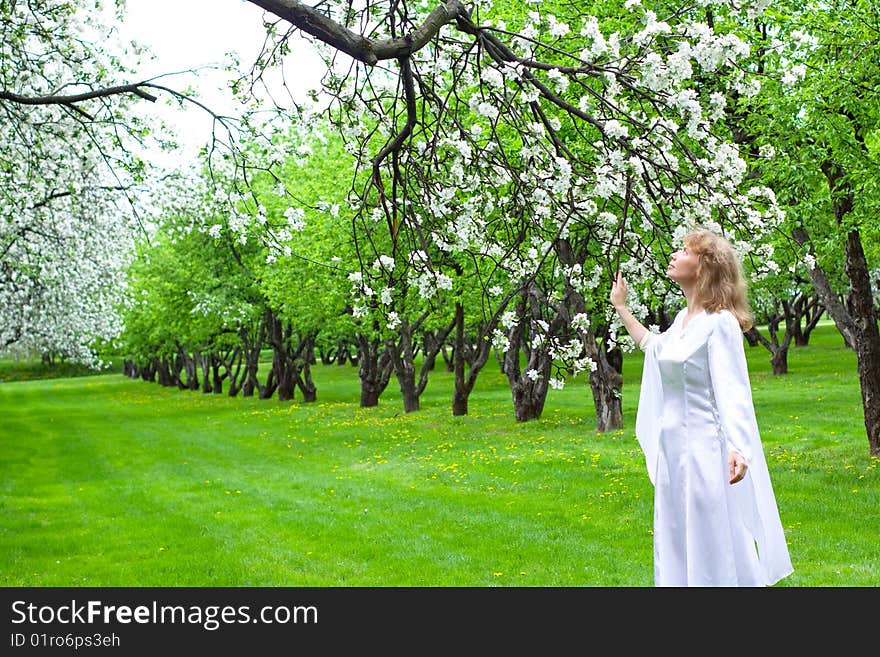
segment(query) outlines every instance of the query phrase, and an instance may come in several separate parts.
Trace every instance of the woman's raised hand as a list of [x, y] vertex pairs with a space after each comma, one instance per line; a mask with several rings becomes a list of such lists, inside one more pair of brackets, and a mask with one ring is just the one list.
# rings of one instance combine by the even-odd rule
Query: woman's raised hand
[[615, 308], [625, 307], [628, 288], [622, 275], [619, 271], [616, 276], [616, 280], [612, 282], [612, 287], [610, 297], [610, 301]]

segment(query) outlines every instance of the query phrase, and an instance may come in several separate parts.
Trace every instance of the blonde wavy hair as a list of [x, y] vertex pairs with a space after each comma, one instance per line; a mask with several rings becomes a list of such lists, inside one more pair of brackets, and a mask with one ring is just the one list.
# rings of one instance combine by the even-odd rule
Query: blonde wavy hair
[[683, 239], [685, 247], [693, 254], [698, 256], [698, 263], [696, 273], [695, 300], [709, 312], [716, 312], [724, 308], [732, 313], [737, 320], [743, 332], [749, 330], [753, 325], [753, 317], [748, 300], [747, 287], [741, 263], [730, 242], [725, 238], [707, 229], [700, 228], [689, 232]]

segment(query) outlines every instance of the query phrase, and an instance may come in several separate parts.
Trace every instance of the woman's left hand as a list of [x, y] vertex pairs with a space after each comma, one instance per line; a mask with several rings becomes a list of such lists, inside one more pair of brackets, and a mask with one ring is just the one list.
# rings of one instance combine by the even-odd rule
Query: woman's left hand
[[745, 476], [748, 466], [746, 460], [739, 452], [731, 451], [728, 458], [730, 477], [729, 483], [734, 484], [742, 480]]

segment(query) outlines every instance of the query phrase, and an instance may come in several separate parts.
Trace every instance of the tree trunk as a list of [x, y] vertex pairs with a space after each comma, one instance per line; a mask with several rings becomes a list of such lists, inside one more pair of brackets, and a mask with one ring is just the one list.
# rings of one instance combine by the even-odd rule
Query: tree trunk
[[[522, 295], [517, 307], [517, 323], [508, 333], [509, 347], [504, 358], [504, 371], [507, 376], [512, 396], [516, 421], [525, 422], [540, 418], [546, 400], [551, 364], [551, 359], [545, 346], [530, 346], [526, 334], [527, 323], [540, 319], [540, 310], [532, 290], [533, 283]], [[520, 351], [526, 354], [526, 365], [524, 370], [520, 366]], [[527, 373], [535, 371], [534, 379]], [[530, 309], [529, 317], [525, 314]]]
[[771, 327], [771, 339], [765, 338], [754, 325], [744, 334], [747, 340], [752, 346], [760, 344], [765, 347], [771, 356], [770, 362], [772, 367], [772, 371], [774, 375], [788, 374], [787, 358], [790, 341], [792, 336], [787, 332], [782, 344], [778, 340], [778, 334], [772, 328], [775, 321], [777, 324], [780, 318], [768, 320], [768, 327]]
[[155, 382], [157, 369], [156, 364], [157, 359], [155, 358], [150, 359], [144, 364], [138, 366], [139, 375], [142, 380], [146, 382]]
[[323, 365], [329, 365], [335, 362], [337, 354], [337, 350], [331, 347], [325, 350], [321, 347], [318, 347], [318, 354], [320, 358]]
[[[822, 302], [848, 347], [855, 350], [856, 346], [858, 328], [846, 307], [832, 288], [821, 266], [817, 263], [809, 272], [813, 285]], [[801, 244], [808, 242], [810, 238], [804, 228], [798, 228], [793, 233], [794, 238]], [[809, 251], [815, 257], [812, 246]]]
[[239, 379], [244, 361], [242, 349], [236, 347], [231, 350], [226, 366], [229, 374], [229, 385], [228, 396], [235, 397], [241, 389], [241, 384]]
[[171, 379], [170, 368], [166, 356], [154, 358], [157, 382], [159, 386], [167, 387], [174, 384]]
[[[448, 373], [455, 373], [455, 349], [454, 345], [451, 349], [447, 349], [447, 345], [443, 345], [440, 352], [444, 362], [445, 368]], [[451, 350], [451, 354], [449, 353]]]
[[[293, 399], [299, 369], [291, 345], [292, 330], [289, 323], [284, 323], [270, 311], [267, 315], [267, 338], [273, 350], [273, 360], [272, 371], [279, 401], [289, 401]], [[261, 392], [260, 399], [271, 397], [271, 392], [267, 392], [269, 388], [268, 382], [265, 390]]]
[[772, 355], [771, 359], [772, 371], [774, 375], [782, 375], [788, 373], [787, 356], [788, 352], [788, 348], [778, 348]]
[[452, 363], [455, 382], [452, 405], [453, 416], [459, 416], [468, 414], [468, 401], [479, 374], [493, 352], [492, 343], [490, 337], [498, 325], [498, 317], [503, 313], [512, 297], [508, 297], [498, 306], [493, 317], [479, 329], [473, 340], [469, 341], [465, 333], [465, 318], [463, 305], [457, 301], [454, 321], [455, 333], [452, 350]]
[[[869, 271], [858, 228], [851, 228], [847, 234], [845, 244], [845, 271], [851, 284], [850, 309], [843, 305], [834, 293], [821, 267], [817, 264], [810, 272], [811, 279], [822, 303], [849, 345], [855, 349], [863, 406], [863, 412], [870, 453], [880, 457], [880, 332], [872, 294]], [[822, 169], [827, 178], [837, 225], [843, 227], [843, 218], [853, 207], [853, 193], [845, 176], [844, 170], [836, 163], [830, 160], [822, 163]], [[804, 228], [798, 228], [794, 233], [795, 238], [801, 245], [809, 241], [809, 236]], [[810, 246], [810, 253], [815, 257], [814, 249]]]
[[303, 354], [302, 359], [303, 363], [301, 369], [296, 378], [296, 383], [302, 394], [304, 402], [309, 403], [316, 401], [316, 387], [311, 376], [311, 365], [314, 360], [314, 335], [306, 335], [303, 339], [303, 343], [300, 347], [299, 351]]
[[621, 392], [623, 383], [622, 371], [622, 353], [617, 348], [607, 355], [604, 348], [600, 348], [597, 343], [596, 348], [597, 355], [594, 359], [597, 364], [597, 368], [591, 372], [589, 378], [597, 419], [597, 431], [604, 433], [610, 431], [621, 429], [623, 425], [622, 400]]
[[447, 327], [439, 329], [427, 336], [424, 342], [423, 352], [424, 356], [418, 384], [416, 390], [417, 395], [421, 396], [427, 385], [429, 372], [434, 371], [437, 355], [446, 343], [449, 335], [455, 327], [456, 323], [454, 319]]
[[861, 241], [859, 231], [853, 230], [847, 234], [845, 270], [852, 285], [852, 301], [855, 323], [858, 328], [856, 346], [858, 369], [863, 405], [865, 425], [869, 443], [870, 454], [880, 457], [880, 329], [878, 329], [878, 318], [874, 308], [868, 267]]
[[244, 378], [241, 389], [243, 397], [252, 397], [256, 390], [261, 396], [262, 386], [259, 381], [258, 374], [260, 354], [265, 340], [266, 332], [265, 316], [255, 331], [248, 327], [241, 328], [239, 333], [241, 338], [243, 355], [245, 366]]
[[[175, 375], [177, 380], [177, 384], [180, 389], [187, 389], [194, 391], [199, 389], [198, 366], [197, 361], [198, 355], [197, 351], [192, 357], [183, 348], [179, 343], [177, 346], [178, 352], [175, 362]], [[185, 373], [186, 381], [180, 375], [181, 371]]]
[[[795, 347], [801, 347], [809, 345], [809, 338], [812, 331], [817, 325], [824, 312], [824, 308], [821, 303], [818, 295], [814, 294], [809, 296], [802, 294], [798, 296], [794, 306], [795, 313], [794, 336], [794, 341]], [[800, 326], [803, 322], [803, 328]]]
[[346, 364], [346, 362], [350, 360], [351, 355], [347, 344], [340, 343], [337, 348], [335, 361], [338, 366], [342, 366]]
[[361, 387], [361, 395], [360, 406], [365, 408], [378, 405], [379, 399], [389, 382], [392, 370], [391, 359], [385, 347], [379, 352], [380, 341], [375, 339], [371, 340], [366, 335], [358, 334], [356, 338], [359, 348], [358, 352], [359, 376]]
[[[212, 392], [215, 394], [222, 394], [223, 386], [223, 380], [231, 374], [230, 367], [232, 357], [233, 349], [229, 349], [223, 356], [213, 352], [210, 354], [212, 375]], [[226, 371], [221, 373], [221, 367]]]
[[412, 334], [413, 330], [407, 322], [403, 321], [400, 328], [400, 341], [388, 340], [386, 344], [386, 351], [390, 355], [394, 372], [398, 380], [405, 413], [417, 411], [420, 407], [419, 395], [417, 391], [415, 376], [415, 369]]
[[528, 382], [520, 380], [512, 385], [512, 393], [516, 420], [520, 422], [525, 422], [540, 419], [546, 399], [546, 384], [543, 388], [543, 395], [538, 386], [528, 384]]
[[[622, 401], [622, 378], [623, 355], [619, 349], [605, 350], [609, 340], [598, 341], [597, 335], [604, 335], [608, 338], [608, 326], [596, 329], [588, 328], [576, 332], [587, 356], [595, 363], [596, 368], [590, 372], [589, 379], [597, 421], [597, 431], [605, 432], [622, 428], [623, 424]], [[582, 294], [569, 284], [566, 284], [565, 294], [550, 325], [556, 335], [563, 337], [571, 331], [572, 318], [581, 313], [586, 313], [586, 305]], [[586, 243], [581, 244], [579, 254], [569, 239], [559, 238], [553, 244], [561, 263], [571, 267], [588, 259]], [[661, 305], [649, 317], [649, 323], [658, 323], [663, 331], [670, 323], [668, 307]]]
[[211, 372], [211, 361], [214, 356], [210, 353], [198, 355], [198, 364], [202, 371], [202, 382], [201, 387], [203, 393], [209, 394], [213, 391], [213, 387], [210, 376]]
[[[471, 389], [466, 384], [464, 366], [464, 309], [460, 300], [456, 299], [455, 306], [455, 335], [452, 350], [452, 368], [454, 375], [454, 389], [452, 405], [452, 416], [462, 416], [468, 414], [468, 400]], [[444, 361], [447, 358], [444, 348]]]

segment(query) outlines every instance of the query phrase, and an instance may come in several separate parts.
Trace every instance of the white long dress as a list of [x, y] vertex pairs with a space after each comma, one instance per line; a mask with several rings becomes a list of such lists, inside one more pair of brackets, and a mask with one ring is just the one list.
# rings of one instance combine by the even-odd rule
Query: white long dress
[[[654, 485], [654, 565], [656, 586], [763, 586], [773, 584], [793, 571], [759, 434], [754, 411], [741, 330], [735, 317], [728, 311], [695, 314], [683, 328], [686, 309], [678, 314], [672, 326], [662, 334], [648, 334], [642, 341], [645, 359], [636, 424], [636, 433], [644, 453], [650, 479]], [[749, 462], [746, 477], [732, 486], [729, 482], [728, 454], [732, 449], [741, 453]]]

